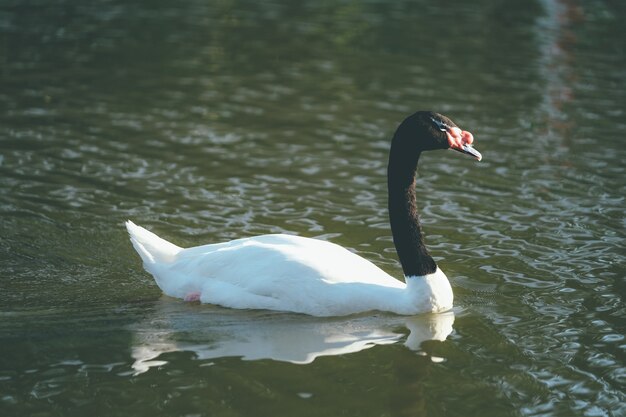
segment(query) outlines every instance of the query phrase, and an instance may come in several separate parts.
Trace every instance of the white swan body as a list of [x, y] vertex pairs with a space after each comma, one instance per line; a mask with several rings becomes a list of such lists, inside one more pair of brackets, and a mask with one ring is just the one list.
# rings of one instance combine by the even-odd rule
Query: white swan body
[[169, 296], [185, 299], [198, 299], [202, 302], [233, 308], [278, 310], [295, 312], [318, 316], [339, 316], [374, 310], [379, 310], [408, 315], [449, 310], [452, 306], [453, 294], [445, 274], [437, 268], [435, 273], [424, 276], [407, 277], [405, 283], [395, 279], [370, 262], [340, 246], [326, 241], [283, 234], [265, 235], [184, 249], [170, 243], [128, 220], [126, 226], [134, 246], [143, 260], [145, 269], [154, 276], [159, 287]]

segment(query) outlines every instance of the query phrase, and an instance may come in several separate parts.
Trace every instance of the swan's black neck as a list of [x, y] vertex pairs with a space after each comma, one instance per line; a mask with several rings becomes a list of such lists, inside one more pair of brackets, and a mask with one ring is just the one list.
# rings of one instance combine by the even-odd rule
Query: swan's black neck
[[416, 185], [416, 169], [421, 152], [420, 143], [414, 136], [419, 133], [412, 123], [404, 122], [397, 130], [392, 140], [388, 168], [388, 208], [394, 244], [405, 276], [422, 276], [436, 272], [437, 266], [435, 262], [430, 255], [424, 243], [422, 231], [417, 210], [415, 189]]

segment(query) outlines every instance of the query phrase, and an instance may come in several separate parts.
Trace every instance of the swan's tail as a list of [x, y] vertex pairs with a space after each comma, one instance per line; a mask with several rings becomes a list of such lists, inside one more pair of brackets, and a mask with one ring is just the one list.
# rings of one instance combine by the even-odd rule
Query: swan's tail
[[135, 224], [129, 220], [125, 224], [129, 234], [131, 242], [143, 261], [145, 265], [160, 263], [168, 263], [174, 260], [176, 255], [183, 249], [159, 237], [153, 233]]

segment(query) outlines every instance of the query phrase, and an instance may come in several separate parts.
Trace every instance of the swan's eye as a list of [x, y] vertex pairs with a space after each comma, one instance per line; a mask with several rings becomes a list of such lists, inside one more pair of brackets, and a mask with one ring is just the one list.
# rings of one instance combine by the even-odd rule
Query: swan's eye
[[431, 119], [438, 129], [445, 132], [451, 130], [451, 126], [448, 125], [442, 121], [431, 117]]

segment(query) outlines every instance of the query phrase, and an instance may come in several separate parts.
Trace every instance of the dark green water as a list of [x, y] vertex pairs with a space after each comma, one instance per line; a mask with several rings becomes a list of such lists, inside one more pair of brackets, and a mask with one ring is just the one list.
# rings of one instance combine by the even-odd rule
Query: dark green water
[[[626, 50], [625, 7], [620, 1], [540, 1], [352, 2], [160, 1], [2, 0], [0, 8], [0, 416], [625, 416], [624, 342], [626, 145]], [[421, 159], [418, 194], [428, 245], [452, 283], [456, 298], [453, 314], [408, 318], [376, 313], [326, 320], [281, 313], [238, 311], [186, 303], [162, 296], [129, 244], [122, 222], [129, 218], [184, 247], [271, 232], [286, 232], [331, 240], [356, 251], [401, 278], [387, 223], [385, 168], [390, 134], [405, 116], [417, 109], [433, 109], [451, 116], [462, 128], [472, 131], [484, 159], [480, 164], [452, 152], [429, 153]]]

